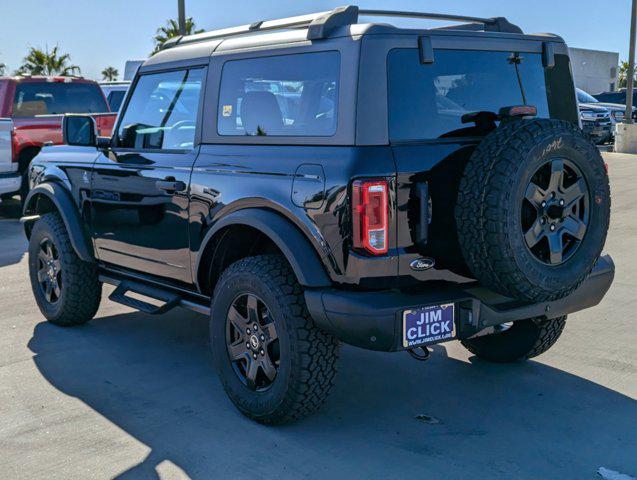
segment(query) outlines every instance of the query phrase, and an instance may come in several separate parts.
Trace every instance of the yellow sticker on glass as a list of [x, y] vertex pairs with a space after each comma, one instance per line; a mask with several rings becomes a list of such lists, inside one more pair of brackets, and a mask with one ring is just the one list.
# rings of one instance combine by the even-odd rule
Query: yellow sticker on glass
[[230, 117], [232, 114], [233, 106], [231, 105], [223, 105], [222, 113], [223, 117]]

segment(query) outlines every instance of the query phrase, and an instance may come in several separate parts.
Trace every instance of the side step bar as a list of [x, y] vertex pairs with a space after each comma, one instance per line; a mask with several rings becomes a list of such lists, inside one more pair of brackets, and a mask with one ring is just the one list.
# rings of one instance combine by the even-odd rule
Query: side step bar
[[[181, 299], [178, 295], [169, 292], [165, 292], [154, 287], [128, 281], [122, 281], [109, 297], [109, 300], [116, 302], [137, 310], [153, 315], [164, 314], [179, 305]], [[136, 293], [145, 297], [153, 298], [162, 302], [162, 305], [156, 305], [128, 296], [128, 292]]]
[[[185, 298], [185, 295], [179, 293], [166, 288], [122, 277], [103, 274], [99, 274], [99, 280], [104, 283], [116, 286], [116, 288], [109, 297], [110, 300], [151, 315], [157, 315], [165, 313], [178, 306], [206, 315], [210, 315], [210, 307], [202, 302], [192, 299]], [[131, 293], [140, 295], [147, 298], [156, 300], [160, 303], [157, 305], [130, 296]]]

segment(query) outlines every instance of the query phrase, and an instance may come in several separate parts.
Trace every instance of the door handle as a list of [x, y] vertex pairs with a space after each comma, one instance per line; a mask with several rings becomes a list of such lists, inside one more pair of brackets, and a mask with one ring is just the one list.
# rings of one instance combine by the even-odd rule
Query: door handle
[[160, 190], [172, 193], [177, 192], [182, 192], [186, 190], [186, 184], [181, 181], [177, 181], [170, 179], [165, 180], [157, 181], [155, 186]]

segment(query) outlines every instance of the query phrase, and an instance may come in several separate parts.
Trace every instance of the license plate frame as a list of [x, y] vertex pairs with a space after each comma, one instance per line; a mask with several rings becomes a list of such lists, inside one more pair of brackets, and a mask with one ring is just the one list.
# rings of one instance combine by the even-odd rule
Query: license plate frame
[[443, 304], [431, 305], [410, 309], [404, 310], [402, 314], [402, 346], [407, 349], [414, 348], [421, 346], [445, 342], [455, 339], [457, 334], [456, 321], [456, 307], [455, 303], [447, 303]]

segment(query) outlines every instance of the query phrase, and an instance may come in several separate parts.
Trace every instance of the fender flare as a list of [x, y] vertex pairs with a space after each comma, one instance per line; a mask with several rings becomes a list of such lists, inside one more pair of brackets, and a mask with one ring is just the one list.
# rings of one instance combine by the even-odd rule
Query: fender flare
[[203, 254], [217, 232], [230, 225], [244, 225], [257, 229], [272, 240], [281, 251], [289, 263], [301, 286], [314, 288], [329, 287], [332, 283], [318, 254], [310, 242], [294, 224], [281, 215], [268, 210], [252, 208], [246, 208], [229, 214], [216, 222], [204, 236], [196, 263], [195, 271], [198, 275]]
[[94, 262], [95, 260], [93, 249], [89, 238], [84, 227], [77, 207], [68, 190], [60, 184], [48, 182], [39, 184], [30, 191], [24, 203], [23, 216], [23, 221], [27, 237], [30, 237], [30, 231], [33, 220], [32, 216], [37, 215], [44, 212], [37, 211], [37, 201], [39, 197], [44, 196], [52, 202], [64, 223], [70, 239], [71, 244], [80, 259], [86, 262]]

